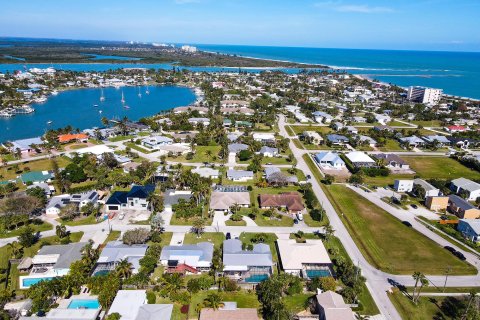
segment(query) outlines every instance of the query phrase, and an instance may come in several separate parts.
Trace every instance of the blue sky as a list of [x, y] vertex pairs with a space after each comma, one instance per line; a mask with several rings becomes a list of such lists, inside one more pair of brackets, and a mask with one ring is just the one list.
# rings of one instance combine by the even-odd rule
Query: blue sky
[[61, 38], [103, 40], [131, 40], [152, 42], [292, 46], [347, 48], [403, 49], [467, 51], [480, 51], [480, 0], [474, 0], [299, 0], [136, 0], [16, 0], [12, 1], [2, 1], [0, 13], [0, 36]]

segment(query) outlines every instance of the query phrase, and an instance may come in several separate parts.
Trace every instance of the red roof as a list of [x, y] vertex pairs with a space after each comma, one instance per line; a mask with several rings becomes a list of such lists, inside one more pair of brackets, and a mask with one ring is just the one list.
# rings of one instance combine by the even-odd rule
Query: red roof
[[300, 211], [304, 209], [304, 206], [300, 195], [296, 192], [286, 192], [288, 193], [274, 194], [260, 194], [260, 207], [286, 207], [290, 211]]
[[88, 135], [86, 134], [82, 134], [69, 134], [59, 135], [58, 138], [59, 142], [68, 142], [74, 140], [81, 140], [88, 139]]
[[194, 274], [198, 273], [198, 270], [195, 268], [186, 264], [180, 264], [176, 266], [177, 267], [167, 269], [167, 272], [172, 273], [181, 273], [183, 274], [187, 272], [194, 273]]
[[449, 126], [448, 129], [451, 131], [464, 131], [467, 129], [463, 126], [457, 125], [451, 125], [453, 126]]

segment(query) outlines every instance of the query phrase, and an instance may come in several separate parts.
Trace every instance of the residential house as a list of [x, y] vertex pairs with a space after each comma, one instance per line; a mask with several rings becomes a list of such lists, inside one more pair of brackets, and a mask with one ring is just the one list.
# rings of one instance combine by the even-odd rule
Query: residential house
[[198, 133], [193, 131], [184, 131], [176, 133], [171, 133], [171, 135], [175, 141], [186, 142], [188, 142], [195, 138]]
[[301, 212], [305, 209], [302, 199], [301, 195], [297, 192], [284, 192], [286, 193], [274, 194], [259, 194], [259, 202], [260, 208], [264, 209], [279, 208], [286, 208], [287, 211], [293, 214]]
[[462, 219], [476, 219], [480, 218], [480, 209], [474, 206], [470, 203], [462, 198], [456, 195], [449, 195], [449, 205], [448, 210], [457, 216]]
[[442, 147], [446, 145], [450, 145], [451, 143], [449, 139], [446, 136], [442, 135], [430, 135], [428, 136], [423, 136], [423, 138], [426, 142], [431, 144], [436, 143], [437, 145], [437, 147]]
[[200, 243], [188, 245], [172, 245], [163, 247], [161, 252], [160, 261], [165, 268], [165, 272], [170, 273], [195, 274], [199, 272], [208, 272], [211, 268], [214, 246], [211, 242], [200, 242]]
[[392, 169], [397, 169], [408, 170], [410, 169], [409, 164], [397, 155], [392, 153], [393, 154], [378, 153], [380, 154], [377, 154], [371, 155], [378, 160], [383, 160], [383, 163], [384, 161], [386, 167]]
[[164, 203], [164, 211], [167, 212], [171, 213], [174, 205], [178, 204], [180, 200], [184, 200], [188, 202], [192, 197], [192, 192], [189, 190], [178, 190], [168, 189], [163, 193]]
[[463, 126], [459, 125], [452, 125], [445, 128], [446, 131], [452, 133], [463, 132], [467, 131], [467, 128]]
[[464, 237], [468, 240], [475, 242], [479, 242], [480, 240], [480, 220], [468, 219], [460, 219], [458, 224], [457, 227], [457, 231], [461, 232]]
[[157, 149], [161, 146], [170, 145], [173, 143], [173, 139], [163, 136], [151, 136], [145, 138], [141, 140], [142, 145], [148, 148], [153, 149]]
[[422, 139], [414, 135], [413, 136], [407, 137], [403, 137], [398, 140], [403, 144], [413, 148], [415, 148], [423, 146], [425, 143], [426, 142]]
[[425, 200], [425, 206], [429, 209], [435, 211], [439, 211], [446, 210], [448, 206], [449, 201], [449, 197], [445, 196], [427, 196]]
[[360, 168], [364, 167], [368, 168], [377, 166], [376, 161], [369, 157], [366, 153], [359, 151], [351, 151], [353, 152], [348, 152], [345, 156], [355, 167]]
[[190, 124], [195, 125], [202, 124], [204, 126], [208, 126], [210, 123], [210, 119], [208, 118], [189, 118], [188, 121]]
[[334, 122], [336, 123], [333, 123], [332, 128], [337, 131], [339, 131], [343, 129], [345, 127], [343, 123], [338, 122]]
[[354, 135], [358, 134], [358, 132], [359, 132], [357, 128], [353, 126], [347, 126], [346, 128], [347, 132]]
[[[97, 320], [101, 311], [101, 307], [94, 308], [94, 307], [86, 309], [84, 308], [68, 308], [68, 305], [65, 306], [59, 306], [55, 308], [50, 309], [45, 315], [41, 317], [32, 315], [33, 316], [21, 316], [17, 319], [22, 320], [61, 320], [65, 319], [72, 320]], [[31, 299], [30, 301], [30, 308], [31, 306]], [[27, 314], [27, 312], [24, 313]]]
[[376, 121], [380, 123], [381, 125], [385, 125], [391, 121], [391, 117], [387, 115], [383, 114], [374, 114]]
[[232, 143], [234, 144], [229, 144], [228, 147], [229, 153], [237, 154], [238, 153], [243, 150], [248, 150], [249, 148], [249, 146], [245, 144], [237, 143]]
[[321, 144], [323, 142], [323, 138], [322, 137], [318, 132], [314, 131], [304, 131], [302, 134], [302, 135], [306, 142], [311, 143], [317, 145]]
[[344, 145], [348, 143], [349, 141], [350, 140], [346, 137], [342, 135], [334, 134], [328, 134], [327, 137], [327, 141], [329, 142], [333, 145]]
[[251, 180], [253, 180], [254, 176], [254, 175], [253, 171], [228, 169], [230, 170], [227, 170], [227, 178], [230, 180], [238, 182], [245, 182]]
[[252, 136], [254, 140], [260, 142], [264, 144], [274, 144], [276, 140], [275, 137], [276, 136], [272, 133], [253, 133]]
[[215, 211], [226, 212], [230, 211], [233, 206], [237, 205], [241, 207], [245, 207], [245, 208], [250, 206], [250, 196], [249, 192], [229, 192], [213, 191], [210, 198], [210, 209]]
[[82, 257], [82, 249], [88, 243], [84, 242], [78, 242], [74, 243], [61, 245], [44, 245], [32, 259], [30, 264], [27, 268], [31, 270], [29, 275], [19, 277], [19, 289], [26, 289], [42, 280], [47, 281], [51, 280], [56, 277], [61, 277], [67, 275], [70, 270], [70, 265], [74, 262], [80, 260]]
[[323, 244], [322, 240], [317, 240], [307, 239], [304, 243], [299, 243], [294, 239], [280, 239], [276, 240], [281, 266], [284, 272], [298, 276], [299, 276], [305, 279], [310, 279], [318, 277], [326, 277], [332, 275], [333, 265], [329, 257], [328, 253]]
[[467, 197], [467, 200], [471, 201], [475, 201], [476, 199], [480, 197], [480, 184], [465, 178], [459, 178], [451, 181], [450, 185], [450, 189], [457, 194], [466, 193]]
[[147, 304], [146, 290], [119, 290], [108, 311], [108, 316], [117, 313], [120, 315], [121, 320], [169, 320], [172, 318], [173, 304]]
[[51, 182], [54, 177], [53, 171], [30, 171], [20, 175], [20, 179], [24, 185], [36, 184], [43, 183], [47, 183]]
[[316, 295], [316, 308], [319, 315], [319, 320], [355, 320], [356, 318], [352, 310], [344, 301], [342, 296], [332, 291], [325, 291], [327, 292], [320, 293]]
[[394, 182], [394, 190], [398, 192], [411, 192], [413, 189], [414, 181], [412, 180], [400, 180], [396, 179]]
[[358, 137], [360, 142], [362, 143], [366, 142], [368, 145], [369, 146], [373, 148], [377, 146], [377, 141], [374, 139], [368, 136], [364, 135], [359, 135]]
[[[27, 189], [37, 188], [41, 188], [44, 192], [48, 199], [49, 198], [55, 193], [55, 188], [52, 186], [46, 183], [36, 183], [38, 184], [28, 186]], [[1, 185], [1, 181], [0, 183]]]
[[324, 151], [326, 152], [322, 152], [315, 154], [314, 158], [319, 165], [326, 168], [340, 169], [345, 168], [345, 163], [340, 157], [338, 153], [330, 151]]
[[125, 259], [132, 265], [132, 274], [138, 274], [140, 267], [140, 260], [144, 257], [146, 252], [148, 248], [148, 245], [144, 244], [127, 245], [120, 241], [109, 241], [106, 245], [101, 252], [96, 264], [93, 275], [101, 275], [115, 270], [115, 269], [120, 262]]
[[12, 152], [15, 152], [19, 150], [23, 154], [27, 154], [31, 152], [35, 151], [35, 146], [43, 145], [44, 141], [40, 138], [42, 137], [36, 137], [34, 138], [24, 139], [12, 141], [10, 142], [11, 146], [7, 148]]
[[198, 167], [196, 168], [191, 170], [192, 173], [195, 173], [200, 175], [201, 177], [214, 179], [218, 179], [218, 178], [220, 174], [219, 170], [207, 167]]
[[138, 185], [134, 185], [129, 191], [117, 191], [112, 194], [106, 203], [106, 213], [114, 212], [118, 212], [122, 210], [148, 210], [148, 196], [155, 191], [155, 185], [148, 185], [142, 186]]
[[334, 117], [327, 113], [320, 111], [316, 111], [312, 113], [312, 115], [317, 123], [324, 123], [328, 124], [332, 122], [330, 121], [333, 121]]
[[278, 156], [279, 152], [278, 153], [278, 148], [274, 148], [266, 146], [261, 146], [263, 147], [259, 150], [259, 154], [260, 154], [264, 157], [274, 157]]
[[217, 309], [209, 308], [201, 308], [199, 320], [259, 320], [257, 312], [258, 312], [256, 308], [237, 308], [237, 302], [224, 302], [222, 307]]
[[63, 207], [69, 204], [75, 204], [78, 206], [78, 210], [80, 210], [85, 206], [90, 203], [96, 205], [99, 198], [99, 194], [94, 190], [86, 192], [77, 194], [68, 195], [70, 194], [61, 195], [57, 196], [51, 198], [46, 206], [46, 215], [53, 217], [58, 217]]
[[425, 198], [429, 196], [439, 196], [440, 190], [424, 180], [419, 178], [415, 178], [417, 179], [414, 179], [414, 186], [417, 185], [424, 189], [425, 191]]
[[176, 114], [194, 111], [199, 111], [197, 112], [201, 115], [207, 114], [209, 110], [207, 107], [195, 106], [180, 106], [182, 107], [177, 107], [173, 109], [173, 112]]
[[274, 264], [271, 251], [269, 245], [262, 243], [255, 244], [252, 250], [243, 250], [241, 241], [237, 239], [231, 239], [223, 241], [223, 271], [224, 275], [239, 282], [252, 283], [258, 283], [270, 277], [273, 272], [273, 268]]
[[276, 167], [266, 167], [264, 170], [265, 175], [264, 173], [266, 179], [269, 184], [275, 185], [279, 185], [294, 184], [298, 183], [298, 178], [295, 176], [290, 176], [283, 173], [280, 168]]
[[66, 134], [58, 135], [58, 142], [61, 143], [68, 143], [72, 141], [81, 142], [85, 143], [86, 142], [88, 141], [88, 135], [84, 133], [79, 133], [77, 134]]

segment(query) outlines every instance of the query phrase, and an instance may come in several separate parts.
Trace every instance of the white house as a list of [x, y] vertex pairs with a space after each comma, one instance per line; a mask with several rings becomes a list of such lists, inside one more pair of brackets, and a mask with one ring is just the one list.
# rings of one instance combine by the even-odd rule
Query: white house
[[258, 141], [264, 143], [274, 143], [275, 141], [275, 135], [272, 133], [253, 133], [253, 135], [252, 136], [255, 141]]
[[411, 192], [413, 189], [414, 180], [398, 180], [397, 178], [394, 182], [394, 190], [398, 192]]
[[190, 171], [193, 173], [199, 174], [201, 177], [208, 178], [217, 179], [219, 176], [219, 170], [214, 169], [207, 167], [198, 167]]
[[160, 146], [171, 145], [174, 141], [170, 138], [162, 136], [153, 136], [145, 138], [141, 142], [143, 146], [144, 146], [151, 149], [158, 149]]
[[304, 131], [303, 134], [303, 136], [305, 139], [313, 144], [318, 145], [322, 143], [323, 141], [323, 139], [321, 135], [315, 131]]
[[414, 187], [416, 185], [418, 185], [424, 189], [425, 191], [425, 198], [431, 196], [429, 197], [434, 197], [439, 196], [440, 190], [429, 183], [422, 179], [416, 178], [413, 183], [414, 183]]
[[227, 178], [230, 180], [238, 182], [245, 182], [253, 179], [254, 178], [254, 174], [253, 171], [228, 169], [230, 170], [227, 171]]
[[259, 150], [259, 154], [263, 155], [265, 157], [274, 157], [278, 155], [278, 148], [274, 148], [266, 146], [264, 146]]
[[316, 154], [314, 157], [316, 161], [320, 166], [329, 168], [340, 169], [345, 168], [345, 163], [340, 157], [338, 153], [329, 151], [324, 151], [326, 152], [321, 152]]

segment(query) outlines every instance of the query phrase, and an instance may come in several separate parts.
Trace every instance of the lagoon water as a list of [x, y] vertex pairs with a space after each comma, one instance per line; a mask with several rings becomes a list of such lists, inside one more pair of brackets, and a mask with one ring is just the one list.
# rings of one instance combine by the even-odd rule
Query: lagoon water
[[[148, 96], [146, 92], [147, 87], [103, 88], [105, 101], [100, 102], [101, 89], [97, 88], [89, 89], [77, 89], [61, 92], [55, 96], [50, 96], [46, 102], [41, 104], [31, 104], [36, 112], [26, 115], [17, 115], [11, 118], [0, 118], [0, 142], [33, 137], [42, 135], [50, 128], [59, 128], [70, 125], [74, 128], [84, 129], [95, 127], [102, 127], [101, 118], [103, 117], [120, 119], [126, 116], [131, 120], [137, 120], [175, 107], [188, 105], [196, 100], [194, 92], [190, 88], [174, 86], [150, 86]], [[123, 107], [121, 101], [122, 90], [126, 101], [125, 105], [129, 106], [129, 109]], [[142, 96], [137, 96], [140, 91]], [[48, 121], [53, 121], [49, 126]]]

